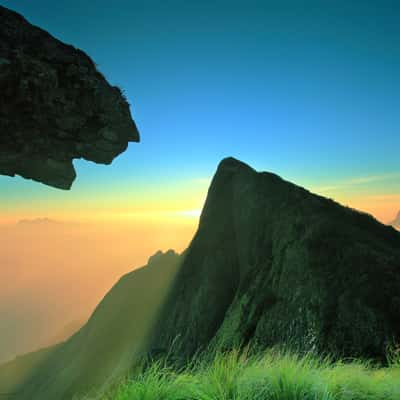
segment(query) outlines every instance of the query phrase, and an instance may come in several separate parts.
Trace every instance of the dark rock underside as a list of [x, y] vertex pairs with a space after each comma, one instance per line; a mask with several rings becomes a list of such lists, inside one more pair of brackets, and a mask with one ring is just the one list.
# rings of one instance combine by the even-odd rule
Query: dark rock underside
[[98, 163], [109, 164], [119, 154], [127, 148], [128, 142], [139, 142], [139, 134], [130, 113], [129, 105], [118, 87], [111, 86], [97, 69], [92, 60], [82, 51], [59, 41], [43, 30], [30, 24], [19, 14], [0, 6], [0, 174], [12, 176], [17, 175], [44, 183], [62, 189], [69, 189], [76, 176], [72, 160], [80, 157]]

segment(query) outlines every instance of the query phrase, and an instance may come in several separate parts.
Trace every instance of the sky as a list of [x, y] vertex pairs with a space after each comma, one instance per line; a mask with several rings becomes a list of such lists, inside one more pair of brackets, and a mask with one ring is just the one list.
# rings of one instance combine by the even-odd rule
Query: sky
[[258, 170], [272, 171], [311, 190], [372, 213], [385, 223], [392, 218], [400, 207], [399, 113], [400, 93], [400, 3], [396, 1], [124, 1], [69, 1], [21, 0], [0, 3], [21, 13], [32, 23], [40, 26], [62, 40], [82, 49], [90, 55], [110, 82], [123, 88], [140, 131], [142, 143], [134, 144], [110, 166], [100, 166], [81, 160], [75, 161], [78, 177], [71, 192], [64, 192], [18, 178], [0, 177], [0, 217], [3, 221], [42, 216], [67, 219], [124, 217], [146, 213], [199, 209], [203, 204], [209, 181], [219, 161], [226, 156], [235, 156]]
[[[16, 337], [16, 329], [22, 336], [12, 347], [15, 353], [31, 346], [22, 335], [33, 321], [37, 321], [36, 338], [43, 337], [43, 330], [52, 324], [52, 331], [89, 312], [120, 275], [144, 263], [155, 250], [173, 248], [182, 251], [189, 243], [194, 233], [211, 178], [220, 160], [228, 156], [236, 157], [260, 171], [271, 171], [312, 191], [372, 214], [385, 224], [394, 218], [400, 208], [400, 73], [400, 2], [383, 0], [229, 1], [128, 1], [36, 0], [0, 1], [0, 4], [23, 14], [30, 22], [43, 28], [59, 39], [83, 50], [93, 59], [110, 83], [122, 87], [141, 135], [141, 144], [134, 143], [108, 167], [76, 159], [78, 177], [70, 191], [63, 191], [20, 178], [0, 177], [0, 265], [0, 282], [14, 282], [0, 297], [0, 324], [9, 323], [8, 337]], [[28, 227], [17, 222], [25, 219], [32, 220]], [[65, 320], [55, 319], [54, 315], [63, 315]]]

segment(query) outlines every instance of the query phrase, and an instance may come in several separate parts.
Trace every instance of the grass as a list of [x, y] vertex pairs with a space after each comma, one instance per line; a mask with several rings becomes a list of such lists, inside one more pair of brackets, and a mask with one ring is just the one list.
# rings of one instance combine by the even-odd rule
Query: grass
[[341, 361], [332, 362], [329, 358], [322, 359], [308, 355], [300, 356], [276, 350], [270, 350], [260, 355], [250, 355], [248, 351], [234, 351], [224, 354], [218, 354], [210, 361], [198, 359], [178, 372], [162, 361], [156, 361], [146, 368], [142, 368], [130, 378], [126, 379], [106, 393], [96, 398], [103, 400], [400, 400], [400, 351], [390, 351], [388, 358], [388, 367], [379, 367], [370, 363], [354, 360], [345, 362]]

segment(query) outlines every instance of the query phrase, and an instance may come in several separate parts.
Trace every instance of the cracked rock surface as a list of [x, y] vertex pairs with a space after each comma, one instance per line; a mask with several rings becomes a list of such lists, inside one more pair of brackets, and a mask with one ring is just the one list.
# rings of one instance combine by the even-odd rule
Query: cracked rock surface
[[12, 176], [18, 175], [61, 189], [69, 189], [76, 176], [72, 160], [80, 157], [97, 163], [108, 164], [118, 155], [127, 149], [128, 142], [139, 142], [139, 134], [130, 112], [129, 105], [118, 87], [111, 86], [97, 69], [92, 60], [82, 51], [59, 41], [45, 31], [32, 25], [20, 15], [6, 8], [0, 6], [0, 174]]

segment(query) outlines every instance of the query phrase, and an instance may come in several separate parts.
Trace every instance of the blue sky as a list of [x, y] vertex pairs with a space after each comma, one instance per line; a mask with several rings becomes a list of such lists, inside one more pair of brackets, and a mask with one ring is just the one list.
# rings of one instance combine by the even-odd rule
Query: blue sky
[[47, 204], [48, 209], [59, 209], [64, 202], [77, 203], [107, 196], [148, 199], [161, 187], [163, 197], [169, 189], [177, 198], [190, 191], [203, 198], [208, 186], [194, 188], [193, 184], [212, 175], [219, 161], [225, 156], [234, 156], [261, 170], [272, 171], [312, 189], [341, 186], [340, 192], [329, 192], [330, 198], [351, 199], [355, 189], [357, 196], [398, 196], [389, 205], [393, 208], [397, 198], [400, 209], [399, 171], [400, 125], [400, 1], [121, 1], [0, 1], [0, 4], [20, 12], [32, 23], [40, 26], [62, 40], [82, 49], [90, 55], [110, 82], [122, 86], [132, 107], [132, 113], [141, 133], [142, 143], [134, 144], [108, 167], [98, 166], [80, 160], [75, 162], [78, 178], [70, 194], [20, 179], [0, 178], [0, 213], [17, 212], [23, 194], [31, 200], [33, 215], [38, 204]]

